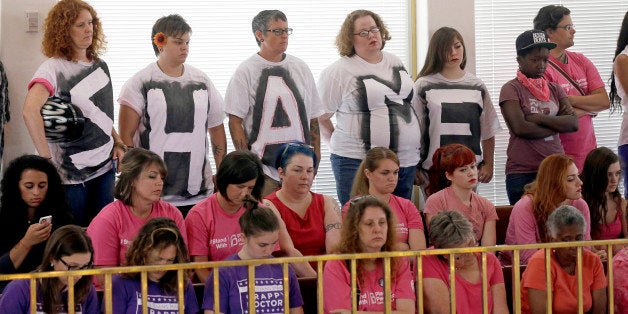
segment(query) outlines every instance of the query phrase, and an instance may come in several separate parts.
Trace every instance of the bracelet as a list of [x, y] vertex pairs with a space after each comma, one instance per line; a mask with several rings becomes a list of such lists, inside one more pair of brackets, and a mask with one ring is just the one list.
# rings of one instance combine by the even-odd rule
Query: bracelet
[[128, 151], [129, 147], [127, 146], [122, 142], [114, 142], [114, 147], [117, 147], [121, 148], [124, 152]]
[[29, 247], [24, 244], [21, 238], [18, 243], [20, 245], [27, 249], [29, 249]]

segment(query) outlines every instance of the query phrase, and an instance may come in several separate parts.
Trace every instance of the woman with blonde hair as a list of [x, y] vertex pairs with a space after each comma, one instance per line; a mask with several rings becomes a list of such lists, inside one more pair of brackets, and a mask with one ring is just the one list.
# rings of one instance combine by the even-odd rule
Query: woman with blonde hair
[[[560, 205], [571, 205], [581, 212], [586, 222], [586, 230], [584, 234], [584, 240], [590, 240], [590, 216], [588, 204], [581, 198], [582, 182], [578, 176], [578, 170], [572, 158], [561, 154], [553, 154], [544, 159], [540, 164], [537, 179], [527, 186], [525, 194], [513, 207], [509, 220], [505, 241], [507, 245], [513, 245], [548, 242], [548, 239], [545, 226], [549, 215]], [[524, 265], [536, 250], [522, 250], [520, 256], [520, 262]], [[503, 264], [512, 262], [512, 251], [506, 251], [501, 256]]]
[[[416, 250], [426, 248], [426, 243], [422, 218], [417, 208], [411, 201], [393, 194], [393, 192], [398, 183], [399, 169], [399, 160], [394, 152], [388, 148], [380, 147], [374, 147], [368, 151], [364, 159], [357, 170], [352, 189], [352, 197], [368, 195], [372, 195], [390, 207], [397, 222], [395, 229], [397, 243], [395, 247], [396, 250]], [[347, 212], [351, 207], [348, 202], [343, 208], [343, 216], [347, 216]]]
[[[387, 205], [372, 195], [365, 195], [352, 200], [342, 227], [340, 243], [338, 247], [338, 253], [371, 253], [392, 251], [396, 245], [395, 236], [395, 225], [394, 214]], [[323, 275], [324, 307], [324, 313], [349, 313], [351, 309], [352, 298], [357, 297], [351, 295], [351, 276], [345, 260], [333, 260], [326, 263]], [[383, 313], [384, 309], [383, 259], [358, 259], [357, 263], [358, 311], [372, 311], [378, 313]], [[391, 277], [392, 307], [393, 313], [415, 313], [415, 301], [414, 284], [407, 258], [392, 258], [391, 263]]]

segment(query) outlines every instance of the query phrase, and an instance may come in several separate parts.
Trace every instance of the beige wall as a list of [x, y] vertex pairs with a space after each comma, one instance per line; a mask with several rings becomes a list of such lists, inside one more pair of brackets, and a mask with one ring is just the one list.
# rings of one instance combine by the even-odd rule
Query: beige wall
[[17, 156], [27, 153], [34, 153], [35, 149], [25, 127], [21, 113], [26, 91], [26, 87], [35, 70], [45, 59], [40, 50], [42, 35], [41, 31], [34, 33], [26, 33], [26, 11], [39, 11], [40, 25], [53, 4], [55, 0], [1, 0], [0, 57], [4, 65], [9, 83], [10, 109], [11, 119], [5, 128], [5, 145], [3, 163], [5, 164]]
[[[439, 27], [448, 26], [454, 28], [459, 31], [464, 39], [467, 55], [467, 61], [466, 70], [475, 74], [476, 65], [475, 60], [475, 33], [474, 10], [474, 1], [470, 0], [417, 0], [420, 1], [427, 1], [427, 31], [430, 37]], [[418, 63], [422, 66], [424, 59], [419, 59]]]

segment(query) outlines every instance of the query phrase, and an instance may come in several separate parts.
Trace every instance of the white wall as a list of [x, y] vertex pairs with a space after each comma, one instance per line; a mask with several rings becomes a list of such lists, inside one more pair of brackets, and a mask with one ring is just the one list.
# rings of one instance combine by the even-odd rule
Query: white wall
[[26, 24], [25, 11], [39, 11], [40, 25], [55, 1], [53, 0], [1, 0], [0, 19], [0, 59], [3, 63], [6, 71], [9, 84], [10, 110], [11, 119], [5, 128], [5, 145], [3, 161], [4, 164], [18, 156], [27, 153], [34, 153], [35, 150], [22, 118], [22, 109], [26, 92], [26, 87], [35, 70], [45, 59], [40, 49], [41, 45], [42, 32], [30, 33], [26, 32]]
[[[0, 0], [0, 57], [6, 69], [9, 82], [9, 93], [11, 104], [11, 119], [5, 130], [4, 164], [16, 157], [23, 154], [36, 152], [24, 124], [21, 113], [26, 91], [26, 87], [32, 75], [39, 65], [46, 59], [40, 51], [42, 35], [41, 31], [34, 33], [26, 33], [25, 11], [39, 11], [40, 25], [56, 0]], [[423, 63], [428, 40], [432, 33], [441, 26], [451, 26], [460, 31], [465, 40], [467, 51], [467, 68], [470, 72], [475, 73], [474, 17], [474, 2], [469, 0], [417, 0], [418, 19], [417, 24], [417, 33], [419, 50], [417, 63], [419, 70]]]

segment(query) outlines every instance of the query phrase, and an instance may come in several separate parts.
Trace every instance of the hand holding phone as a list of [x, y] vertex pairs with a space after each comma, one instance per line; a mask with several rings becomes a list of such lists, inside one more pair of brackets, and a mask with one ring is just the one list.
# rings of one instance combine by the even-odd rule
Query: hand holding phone
[[52, 215], [48, 215], [48, 216], [41, 217], [39, 220], [39, 224], [41, 224], [45, 222], [51, 223], [52, 221]]

